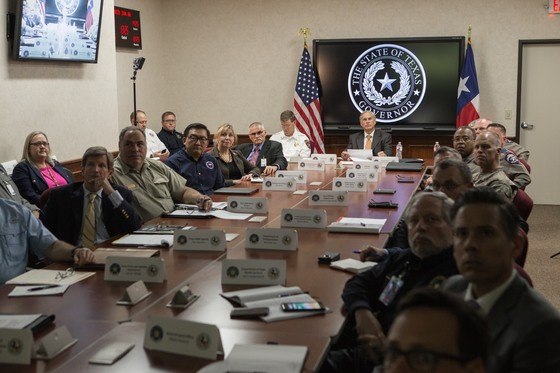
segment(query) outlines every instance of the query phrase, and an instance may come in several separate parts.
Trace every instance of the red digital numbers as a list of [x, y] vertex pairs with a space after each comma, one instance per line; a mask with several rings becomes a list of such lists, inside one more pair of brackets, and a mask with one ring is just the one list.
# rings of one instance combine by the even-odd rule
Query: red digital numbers
[[136, 35], [134, 37], [133, 35], [132, 41], [133, 39], [133, 43], [137, 43], [139, 44], [141, 40], [140, 36]]
[[127, 25], [121, 25], [120, 28], [121, 35], [128, 35], [129, 33], [129, 26]]
[[132, 20], [132, 26], [137, 28], [140, 27], [140, 22], [137, 20]]

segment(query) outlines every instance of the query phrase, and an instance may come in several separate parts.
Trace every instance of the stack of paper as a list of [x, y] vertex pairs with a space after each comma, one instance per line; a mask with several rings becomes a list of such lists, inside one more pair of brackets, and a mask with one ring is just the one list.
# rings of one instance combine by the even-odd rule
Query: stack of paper
[[381, 230], [387, 219], [354, 218], [342, 217], [337, 220], [326, 227], [329, 232], [340, 232], [363, 233], [380, 233]]
[[378, 263], [369, 261], [364, 262], [351, 258], [331, 262], [330, 267], [336, 269], [347, 271], [355, 274], [366, 271], [371, 268], [378, 264]]
[[253, 214], [234, 213], [223, 210], [212, 210], [208, 212], [198, 210], [193, 210], [177, 209], [172, 212], [164, 215], [168, 217], [189, 218], [216, 217], [221, 219], [234, 220], [245, 220]]
[[6, 282], [6, 284], [25, 285], [70, 285], [85, 279], [95, 274], [95, 272], [84, 272], [57, 270], [34, 269], [16, 277]]

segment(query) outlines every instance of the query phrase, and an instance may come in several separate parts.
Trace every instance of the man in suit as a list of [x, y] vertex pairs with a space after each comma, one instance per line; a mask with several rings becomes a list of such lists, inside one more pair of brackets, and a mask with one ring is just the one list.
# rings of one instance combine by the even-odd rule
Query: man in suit
[[557, 310], [523, 280], [519, 276], [513, 268], [514, 259], [521, 250], [522, 240], [519, 230], [519, 216], [514, 206], [489, 188], [475, 189], [464, 192], [451, 211], [454, 235], [454, 257], [461, 275], [450, 278], [444, 287], [448, 290], [462, 294], [467, 301], [475, 302], [483, 313], [487, 315], [491, 341], [491, 349], [488, 372], [560, 372], [560, 315]]
[[288, 163], [283, 153], [282, 144], [276, 141], [266, 139], [266, 131], [261, 122], [255, 122], [249, 125], [249, 136], [252, 143], [250, 144], [242, 144], [237, 147], [247, 159], [261, 169], [263, 176], [268, 176], [273, 174], [278, 170], [286, 170]]
[[[376, 118], [373, 112], [369, 111], [363, 111], [359, 118], [360, 124], [364, 131], [350, 135], [347, 149], [371, 149], [374, 156], [392, 156], [392, 138], [390, 134], [376, 128]], [[349, 154], [346, 150], [341, 153], [343, 160], [349, 160], [350, 158]]]
[[129, 233], [141, 227], [143, 221], [132, 205], [133, 193], [124, 187], [110, 184], [108, 180], [113, 171], [113, 156], [104, 147], [90, 147], [84, 154], [82, 160], [82, 170], [84, 182], [77, 182], [52, 190], [44, 211], [44, 224], [56, 237], [74, 245], [82, 245], [91, 248], [96, 244], [118, 234]]

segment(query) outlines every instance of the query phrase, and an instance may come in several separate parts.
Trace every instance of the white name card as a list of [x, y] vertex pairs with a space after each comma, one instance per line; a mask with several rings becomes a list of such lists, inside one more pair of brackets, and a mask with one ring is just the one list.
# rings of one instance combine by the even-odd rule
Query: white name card
[[333, 178], [333, 182], [332, 187], [333, 191], [337, 191], [339, 190], [346, 191], [350, 191], [367, 192], [367, 179], [349, 178], [345, 178], [337, 177]]
[[304, 159], [298, 163], [298, 170], [305, 170], [320, 171], [324, 171], [325, 169], [325, 162], [322, 160], [318, 160]]
[[354, 161], [354, 164], [353, 169], [357, 171], [373, 171], [378, 172], [381, 168], [382, 164], [378, 162], [368, 161]]
[[340, 206], [349, 206], [348, 191], [331, 191], [317, 190], [315, 191], [309, 191], [309, 206], [331, 205]]
[[137, 304], [148, 297], [151, 293], [146, 287], [143, 281], [140, 280], [134, 283], [125, 289], [125, 292], [123, 296], [120, 300], [116, 302], [117, 305], [132, 306]]
[[32, 351], [33, 339], [32, 332], [28, 329], [18, 329], [0, 328], [0, 364], [30, 364]]
[[156, 350], [181, 355], [197, 357], [212, 360], [216, 360], [218, 351], [222, 349], [221, 340], [219, 330], [215, 325], [206, 324], [173, 318], [152, 316], [147, 320], [144, 338], [144, 348], [148, 350]]
[[263, 191], [295, 191], [297, 187], [296, 181], [294, 178], [266, 177], [263, 181]]
[[366, 179], [368, 183], [369, 182], [377, 182], [378, 180], [378, 174], [377, 170], [364, 170], [350, 169], [346, 171], [347, 178]]
[[222, 284], [235, 285], [285, 285], [286, 277], [286, 260], [270, 260], [248, 259], [225, 259], [222, 263]]
[[372, 161], [377, 163], [383, 168], [385, 168], [389, 162], [399, 162], [398, 158], [396, 157], [372, 157]]
[[111, 256], [106, 259], [104, 278], [105, 281], [127, 281], [134, 282], [141, 280], [145, 282], [158, 283], [162, 283], [166, 277], [164, 259], [157, 257], [146, 258], [136, 257], [125, 257]]
[[282, 209], [281, 214], [281, 226], [284, 227], [307, 228], [325, 228], [327, 224], [327, 214], [325, 210], [309, 209]]
[[54, 358], [67, 349], [74, 345], [78, 340], [71, 336], [66, 326], [61, 326], [55, 330], [50, 333], [42, 339], [38, 349], [35, 354], [36, 359], [46, 360], [50, 360]]
[[324, 161], [325, 165], [336, 165], [337, 159], [337, 155], [335, 154], [318, 154], [314, 153], [316, 154], [311, 154], [310, 158], [314, 160], [320, 160]]
[[246, 249], [285, 250], [293, 251], [297, 249], [298, 243], [298, 239], [297, 230], [292, 229], [274, 228], [247, 228], [245, 236], [246, 240]]
[[247, 213], [266, 214], [268, 211], [268, 199], [264, 197], [249, 197], [229, 196], [227, 199], [227, 210], [230, 212], [243, 213]]
[[226, 251], [226, 238], [224, 230], [202, 229], [197, 229], [195, 230], [179, 230], [174, 232], [174, 242], [173, 251]]
[[290, 177], [295, 178], [297, 184], [306, 184], [307, 182], [307, 173], [304, 171], [294, 171], [282, 170], [276, 172], [276, 177], [282, 178], [285, 177]]

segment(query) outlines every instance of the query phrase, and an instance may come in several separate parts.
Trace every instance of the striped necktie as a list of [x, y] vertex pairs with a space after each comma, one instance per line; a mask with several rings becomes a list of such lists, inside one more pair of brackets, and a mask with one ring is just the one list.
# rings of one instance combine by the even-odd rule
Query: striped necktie
[[371, 135], [367, 135], [366, 137], [366, 141], [364, 149], [371, 150], [372, 148], [372, 137]]
[[95, 200], [98, 194], [94, 193], [90, 193], [88, 196], [88, 203], [82, 230], [82, 242], [83, 246], [94, 250], [94, 243], [96, 235], [96, 231]]
[[249, 160], [252, 164], [257, 165], [257, 161], [259, 154], [260, 150], [258, 146], [256, 146], [250, 159]]

